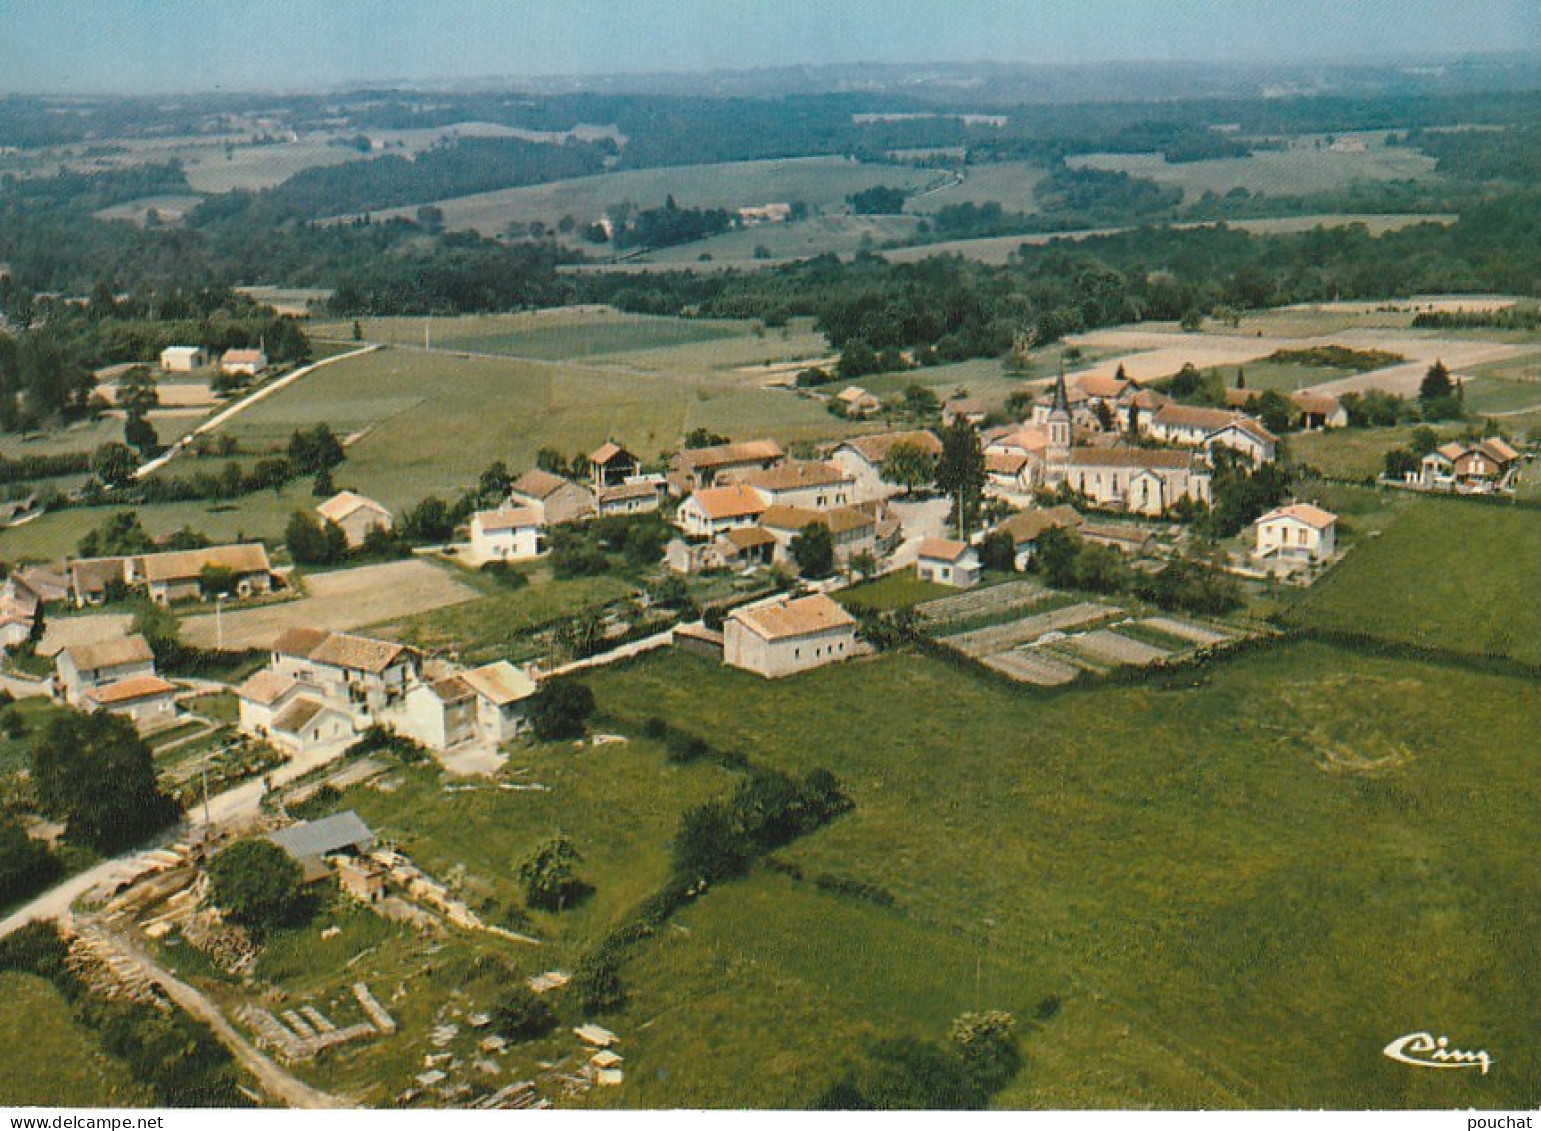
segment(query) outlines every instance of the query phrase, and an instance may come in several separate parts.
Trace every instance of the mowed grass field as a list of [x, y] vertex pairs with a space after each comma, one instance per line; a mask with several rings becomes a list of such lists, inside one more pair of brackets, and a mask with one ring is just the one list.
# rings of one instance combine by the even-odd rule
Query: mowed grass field
[[[293, 430], [325, 422], [340, 434], [359, 433], [335, 478], [393, 507], [407, 506], [430, 493], [448, 494], [469, 483], [495, 460], [518, 472], [533, 465], [538, 449], [549, 446], [565, 453], [585, 452], [614, 437], [648, 460], [677, 447], [683, 434], [699, 426], [737, 438], [766, 434], [787, 442], [836, 436], [850, 430], [815, 401], [763, 388], [754, 373], [732, 369], [709, 371], [676, 364], [672, 349], [627, 356], [632, 362], [607, 369], [393, 349], [333, 365], [262, 402], [232, 423], [230, 431], [263, 444], [284, 440]], [[784, 344], [766, 339], [773, 354]]]
[[[1541, 709], [1533, 682], [1342, 653], [1319, 645], [1289, 645], [1224, 664], [1173, 691], [1139, 686], [1045, 696], [1004, 689], [920, 656], [879, 656], [773, 682], [672, 653], [590, 676], [601, 709], [638, 720], [656, 714], [785, 769], [832, 768], [857, 802], [855, 811], [779, 854], [802, 871], [803, 882], [759, 870], [747, 881], [719, 884], [625, 966], [633, 1004], [611, 1027], [626, 1033], [627, 1085], [613, 1097], [621, 1106], [805, 1106], [872, 1037], [905, 1033], [936, 1039], [962, 1010], [1003, 1007], [1023, 1019], [1026, 1069], [998, 1103], [1013, 1107], [1532, 1107], [1537, 1101], [1541, 912], [1530, 897], [1541, 871], [1528, 839], [1541, 788], [1525, 755]], [[1380, 1056], [1387, 1041], [1424, 1028], [1489, 1052], [1500, 1065], [1490, 1074], [1418, 1072]], [[829, 895], [810, 882], [825, 873], [882, 887], [897, 900], [892, 910]], [[1038, 1004], [1056, 995], [1059, 1015], [1031, 1024]]]
[[1394, 641], [1476, 655], [1497, 655], [1541, 665], [1541, 511], [1508, 508], [1459, 499], [1410, 498], [1378, 537], [1366, 539], [1291, 609], [1290, 620], [1301, 625], [1355, 631]]
[[149, 1091], [134, 1081], [126, 1065], [104, 1053], [92, 1032], [76, 1024], [66, 1001], [47, 981], [28, 975], [0, 972], [0, 1105], [87, 1108], [146, 1106], [154, 1103]]

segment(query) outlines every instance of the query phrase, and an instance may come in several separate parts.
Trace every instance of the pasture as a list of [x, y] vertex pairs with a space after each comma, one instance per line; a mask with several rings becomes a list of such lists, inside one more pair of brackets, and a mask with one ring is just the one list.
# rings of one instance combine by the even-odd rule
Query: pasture
[[69, 1004], [47, 981], [30, 975], [0, 972], [0, 1048], [7, 1052], [0, 1060], [0, 1105], [76, 1108], [122, 1108], [152, 1105], [154, 1101], [148, 1090], [134, 1080], [127, 1066], [104, 1051], [93, 1033], [75, 1022]]
[[1476, 657], [1493, 655], [1541, 665], [1541, 608], [1534, 599], [1541, 590], [1541, 513], [1462, 499], [1411, 498], [1378, 537], [1361, 540], [1352, 553], [1305, 594], [1288, 613], [1288, 620], [1299, 625], [1357, 632], [1385, 640], [1452, 651]]
[[[1519, 1107], [1537, 1103], [1534, 982], [1541, 918], [1525, 895], [1541, 877], [1526, 838], [1538, 788], [1523, 753], [1541, 714], [1533, 683], [1295, 644], [1227, 662], [1175, 687], [1136, 686], [1067, 693], [1011, 692], [916, 655], [879, 656], [772, 683], [675, 653], [591, 676], [602, 709], [632, 720], [658, 714], [785, 769], [831, 768], [857, 802], [855, 811], [777, 855], [797, 872], [723, 884], [675, 917], [679, 928], [641, 945], [624, 971], [633, 1003], [613, 1026], [627, 1035], [628, 1083], [613, 1099], [625, 1106], [806, 1106], [870, 1037], [908, 1034], [934, 1039], [965, 1009], [1008, 1008], [1021, 1020], [1026, 1069], [998, 1103], [1010, 1107]], [[1489, 1049], [1507, 1068], [1502, 1074], [1416, 1073], [1379, 1055], [1391, 1038], [1429, 1026]], [[821, 874], [873, 885], [894, 897], [887, 908], [815, 887]], [[1040, 1002], [1059, 998], [1058, 1015], [1034, 1021]]]

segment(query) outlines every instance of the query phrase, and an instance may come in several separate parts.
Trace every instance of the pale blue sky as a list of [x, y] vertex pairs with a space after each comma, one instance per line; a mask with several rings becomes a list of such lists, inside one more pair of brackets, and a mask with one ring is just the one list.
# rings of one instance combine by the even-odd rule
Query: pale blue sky
[[677, 71], [836, 62], [1192, 60], [1312, 60], [1541, 49], [1541, 4], [1534, 0], [956, 0], [239, 0], [0, 0], [0, 90], [61, 92], [298, 89], [392, 79], [437, 80], [495, 76]]

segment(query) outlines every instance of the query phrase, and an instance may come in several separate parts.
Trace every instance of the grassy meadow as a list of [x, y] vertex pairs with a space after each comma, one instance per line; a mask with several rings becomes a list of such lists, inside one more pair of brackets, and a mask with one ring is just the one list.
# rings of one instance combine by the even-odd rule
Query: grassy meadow
[[[936, 1039], [962, 1010], [1003, 1007], [1028, 1022], [1047, 998], [1060, 998], [1058, 1016], [1024, 1026], [1025, 1071], [998, 1102], [1017, 1107], [1503, 1107], [1536, 1103], [1538, 919], [1527, 892], [1541, 876], [1524, 838], [1539, 786], [1518, 754], [1541, 715], [1532, 683], [1295, 645], [1233, 661], [1173, 689], [1144, 686], [1050, 695], [1006, 690], [918, 656], [879, 656], [772, 683], [675, 653], [592, 676], [602, 709], [637, 719], [657, 713], [786, 769], [832, 768], [856, 800], [856, 811], [780, 854], [805, 880], [764, 872], [714, 889], [626, 966], [635, 1002], [613, 1027], [627, 1034], [628, 1082], [614, 1101], [652, 1106], [805, 1105], [869, 1036], [907, 1033]], [[1490, 1075], [1414, 1073], [1379, 1056], [1389, 1039], [1425, 1027], [1490, 1051], [1505, 1068]], [[874, 884], [895, 897], [893, 909], [830, 895], [811, 884], [822, 873]]]
[[1367, 539], [1300, 599], [1288, 616], [1301, 625], [1362, 632], [1391, 641], [1450, 650], [1476, 656], [1497, 655], [1541, 665], [1541, 610], [1535, 599], [1541, 591], [1541, 513], [1460, 499], [1412, 498], [1376, 538]]
[[104, 1052], [93, 1033], [76, 1023], [67, 1002], [49, 983], [35, 976], [0, 972], [0, 1048], [7, 1052], [0, 1060], [0, 1105], [115, 1108], [152, 1105], [154, 1101], [148, 1090], [135, 1082], [127, 1066]]

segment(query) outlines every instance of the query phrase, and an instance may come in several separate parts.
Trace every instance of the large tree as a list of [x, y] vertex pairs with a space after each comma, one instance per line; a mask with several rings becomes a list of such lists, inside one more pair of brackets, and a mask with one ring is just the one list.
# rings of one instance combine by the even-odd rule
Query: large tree
[[983, 490], [986, 480], [985, 459], [979, 435], [966, 421], [959, 420], [942, 432], [943, 450], [937, 462], [935, 482], [938, 491], [953, 501], [951, 520], [955, 526], [971, 527], [977, 522]]
[[119, 852], [171, 823], [180, 814], [176, 802], [160, 792], [155, 775], [151, 751], [128, 720], [108, 713], [82, 714], [72, 712], [55, 717], [31, 752], [32, 779], [40, 808], [49, 816], [64, 820], [68, 838], [106, 852]]
[[545, 680], [530, 701], [529, 715], [532, 729], [536, 738], [545, 741], [579, 738], [583, 735], [587, 718], [592, 714], [595, 706], [593, 694], [587, 685], [565, 677], [558, 677]]
[[302, 920], [310, 905], [303, 892], [303, 874], [299, 864], [281, 848], [267, 840], [246, 840], [238, 842], [216, 856], [209, 866], [210, 892], [213, 902], [233, 921], [263, 932]]
[[829, 528], [824, 522], [816, 522], [806, 526], [793, 537], [788, 550], [803, 576], [812, 579], [826, 578], [834, 569], [835, 560], [833, 539]]
[[546, 910], [559, 911], [576, 902], [592, 889], [577, 875], [576, 867], [582, 858], [568, 836], [559, 835], [541, 844], [519, 869], [519, 877], [525, 883], [526, 902], [531, 906]]
[[890, 448], [881, 466], [881, 477], [886, 481], [901, 487], [906, 495], [911, 495], [920, 488], [933, 481], [936, 471], [936, 457], [915, 441], [900, 441]]

